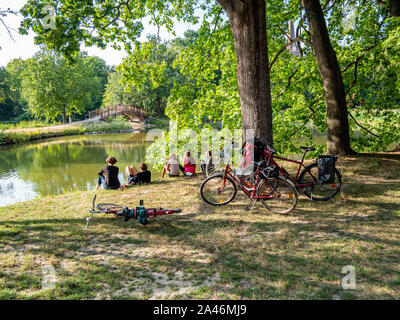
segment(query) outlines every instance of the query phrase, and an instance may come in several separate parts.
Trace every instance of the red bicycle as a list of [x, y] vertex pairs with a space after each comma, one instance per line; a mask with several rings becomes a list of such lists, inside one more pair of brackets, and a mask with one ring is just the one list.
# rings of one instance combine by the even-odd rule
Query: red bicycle
[[296, 207], [298, 198], [298, 193], [295, 187], [291, 181], [281, 177], [263, 179], [261, 176], [261, 168], [264, 175], [268, 173], [269, 168], [264, 166], [267, 164], [265, 160], [258, 163], [253, 163], [256, 167], [256, 175], [254, 183], [242, 177], [231, 167], [229, 163], [226, 165], [224, 173], [216, 174], [205, 179], [200, 188], [200, 193], [203, 200], [207, 203], [214, 206], [221, 206], [230, 203], [236, 196], [238, 187], [244, 192], [247, 197], [253, 201], [250, 209], [252, 209], [256, 201], [260, 201], [270, 211], [281, 214], [288, 214]]
[[153, 208], [143, 208], [143, 200], [140, 200], [140, 206], [132, 209], [117, 204], [107, 203], [100, 203], [95, 205], [96, 198], [96, 194], [95, 194], [92, 201], [92, 207], [89, 211], [91, 214], [91, 216], [86, 218], [86, 227], [87, 229], [90, 221], [93, 217], [95, 213], [113, 214], [117, 217], [123, 217], [125, 221], [132, 219], [137, 219], [141, 224], [146, 225], [147, 223], [147, 218], [152, 217], [163, 215], [167, 215], [182, 212], [182, 209], [175, 209]]
[[[264, 148], [264, 155], [267, 160], [267, 165], [276, 167], [280, 175], [281, 176], [292, 181], [297, 190], [312, 200], [319, 201], [326, 201], [338, 194], [341, 189], [342, 183], [342, 177], [338, 169], [334, 167], [334, 178], [331, 179], [330, 183], [323, 183], [318, 180], [318, 165], [317, 161], [308, 165], [304, 165], [305, 154], [310, 151], [315, 151], [315, 148], [301, 146], [300, 148], [304, 150], [301, 162], [281, 157], [275, 155], [275, 150], [269, 147]], [[282, 167], [275, 160], [282, 160], [288, 162], [299, 164], [296, 175], [294, 178]], [[300, 173], [300, 171], [303, 166], [303, 169]]]

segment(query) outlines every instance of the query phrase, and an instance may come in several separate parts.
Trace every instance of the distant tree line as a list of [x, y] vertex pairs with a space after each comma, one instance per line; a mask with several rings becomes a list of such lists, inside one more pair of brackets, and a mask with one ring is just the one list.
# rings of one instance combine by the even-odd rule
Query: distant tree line
[[[66, 122], [71, 118], [75, 120], [82, 120], [89, 111], [112, 105], [125, 104], [134, 105], [144, 109], [151, 115], [161, 117], [165, 115], [165, 110], [172, 88], [187, 81], [180, 71], [179, 66], [174, 66], [174, 62], [184, 48], [187, 40], [179, 38], [165, 42], [150, 36], [147, 42], [138, 44], [133, 54], [124, 60], [117, 68], [108, 66], [102, 58], [88, 56], [86, 53], [81, 53], [72, 59], [66, 59], [62, 55], [51, 50], [43, 49], [28, 60], [16, 59], [9, 62], [6, 67], [0, 69], [0, 121], [12, 120], [16, 121], [38, 119]], [[195, 31], [188, 31], [187, 35], [192, 38], [196, 36]]]
[[15, 59], [8, 63], [6, 67], [0, 69], [0, 120], [22, 120], [41, 119], [49, 121], [58, 121], [67, 122], [68, 118], [82, 119], [88, 111], [101, 107], [105, 87], [110, 69], [103, 60], [97, 57], [90, 57], [83, 53], [78, 55], [73, 63], [69, 62], [59, 54], [45, 50], [41, 50], [33, 57], [27, 60]]

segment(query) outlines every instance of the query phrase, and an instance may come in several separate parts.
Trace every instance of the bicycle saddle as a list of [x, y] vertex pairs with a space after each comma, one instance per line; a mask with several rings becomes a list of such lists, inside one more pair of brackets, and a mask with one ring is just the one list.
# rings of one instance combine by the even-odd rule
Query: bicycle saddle
[[301, 149], [308, 151], [315, 151], [315, 148], [314, 147], [310, 147], [300, 146]]

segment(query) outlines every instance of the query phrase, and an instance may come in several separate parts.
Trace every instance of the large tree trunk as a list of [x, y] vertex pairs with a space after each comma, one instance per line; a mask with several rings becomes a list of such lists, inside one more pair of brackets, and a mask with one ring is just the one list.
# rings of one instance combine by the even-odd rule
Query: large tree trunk
[[268, 56], [267, 43], [265, 5], [265, 0], [217, 0], [229, 16], [231, 28], [233, 35], [237, 61], [237, 78], [242, 114], [242, 121], [243, 137], [246, 138], [245, 134], [247, 129], [253, 129], [254, 136], [258, 138], [263, 142], [272, 145], [273, 140], [272, 125], [272, 113]]
[[351, 149], [350, 144], [348, 117], [346, 100], [344, 86], [341, 72], [334, 49], [331, 44], [327, 28], [319, 0], [303, 0], [304, 5], [312, 39], [313, 46], [323, 83], [327, 110], [328, 141], [327, 148], [327, 153], [331, 155], [339, 155], [354, 154], [355, 152]]
[[394, 17], [399, 17], [400, 15], [400, 0], [389, 0], [389, 11], [391, 16]]

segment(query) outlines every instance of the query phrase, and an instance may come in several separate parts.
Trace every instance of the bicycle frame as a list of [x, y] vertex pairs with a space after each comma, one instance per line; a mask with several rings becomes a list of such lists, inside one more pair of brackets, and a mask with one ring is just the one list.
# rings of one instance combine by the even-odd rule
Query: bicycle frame
[[[273, 155], [273, 152], [268, 152], [264, 149], [264, 156], [268, 159], [267, 161], [267, 165], [271, 165], [271, 164], [277, 167], [281, 175], [287, 179], [291, 180], [295, 186], [298, 190], [303, 187], [318, 184], [318, 179], [312, 175], [312, 174], [308, 168], [304, 165], [304, 160], [306, 152], [304, 152], [303, 156], [301, 161], [293, 160]], [[277, 159], [282, 160], [284, 161], [299, 164], [296, 175], [294, 179], [292, 179], [286, 171], [282, 169], [280, 165], [274, 160]], [[300, 171], [302, 167], [305, 169], [308, 174], [312, 177], [313, 181], [308, 183], [299, 184], [298, 182], [299, 174], [300, 176]]]
[[[262, 179], [260, 179], [260, 174], [259, 176], [260, 171], [259, 167], [257, 168], [256, 179], [254, 185], [250, 185], [245, 181], [238, 176], [235, 170], [231, 168], [229, 164], [227, 164], [225, 170], [223, 184], [221, 188], [223, 190], [225, 187], [226, 180], [228, 176], [232, 178], [234, 181], [249, 198], [254, 199], [272, 199], [273, 197], [274, 196], [267, 197], [269, 196], [260, 196], [256, 195], [256, 191], [259, 184]], [[247, 190], [246, 186], [251, 190]]]

